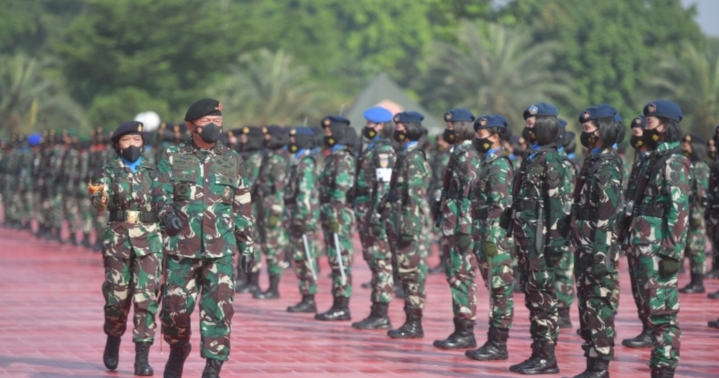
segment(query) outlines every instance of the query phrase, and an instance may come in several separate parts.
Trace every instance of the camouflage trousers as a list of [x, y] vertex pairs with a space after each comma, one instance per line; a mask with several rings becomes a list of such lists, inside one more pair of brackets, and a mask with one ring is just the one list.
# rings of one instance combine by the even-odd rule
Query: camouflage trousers
[[375, 236], [372, 232], [368, 222], [359, 217], [357, 219], [360, 238], [362, 244], [363, 258], [368, 264], [372, 274], [370, 283], [371, 287], [371, 294], [370, 298], [372, 303], [390, 303], [394, 295], [393, 287], [394, 283], [393, 255], [388, 241], [386, 232], [383, 231], [380, 236]]
[[21, 196], [19, 192], [14, 192], [9, 197], [9, 202], [5, 208], [6, 209], [5, 214], [6, 218], [14, 222], [20, 222], [22, 218], [22, 210], [23, 212], [22, 205]]
[[449, 285], [452, 296], [452, 306], [454, 318], [468, 320], [476, 320], [476, 285], [475, 280], [477, 265], [476, 257], [473, 252], [473, 247], [472, 242], [466, 251], [460, 251], [457, 245], [458, 235], [445, 235], [442, 239], [442, 253], [444, 258], [446, 279]]
[[608, 274], [602, 277], [594, 277], [592, 271], [596, 259], [590, 247], [586, 249], [579, 247], [576, 252], [576, 259], [575, 274], [577, 278], [577, 294], [581, 334], [584, 341], [582, 346], [586, 357], [610, 361], [614, 359], [614, 341], [616, 334], [614, 323], [617, 303], [613, 303], [613, 294], [618, 277], [617, 269], [612, 265]]
[[[34, 216], [40, 226], [47, 225], [48, 221], [47, 218], [47, 214], [42, 211], [43, 207], [43, 199], [39, 192], [33, 192], [33, 198]], [[98, 232], [98, 236], [102, 234]]]
[[81, 229], [80, 219], [79, 218], [79, 204], [76, 197], [71, 195], [67, 195], [63, 197], [62, 205], [64, 218], [68, 223], [69, 230], [71, 234], [72, 234]]
[[685, 256], [689, 257], [691, 273], [699, 275], [703, 275], [705, 272], [706, 256], [706, 249], [707, 235], [705, 226], [703, 221], [698, 227], [693, 227], [690, 221], [690, 226], [688, 232], [686, 245]]
[[573, 248], [565, 252], [555, 269], [556, 292], [557, 296], [557, 305], [558, 309], [571, 309], [575, 294], [574, 283], [574, 276], [575, 254], [574, 254]]
[[165, 341], [172, 346], [189, 342], [191, 335], [191, 315], [197, 302], [198, 292], [201, 296], [199, 301], [201, 345], [201, 357], [226, 361], [230, 353], [230, 336], [232, 324], [235, 280], [234, 259], [233, 255], [210, 259], [195, 259], [166, 255], [165, 289], [161, 317]]
[[[310, 259], [308, 259], [302, 234], [293, 230], [291, 237], [290, 244], [293, 249], [292, 256], [294, 269], [298, 282], [299, 290], [301, 295], [313, 295], [317, 293], [317, 278], [313, 276], [312, 271], [317, 272], [318, 266], [318, 260], [320, 252], [316, 237], [314, 232], [309, 232], [305, 235], [310, 252], [309, 251]], [[312, 264], [310, 269], [310, 263]]]
[[630, 281], [632, 293], [637, 310], [638, 317], [642, 324], [644, 330], [648, 326], [647, 314], [645, 312], [644, 297], [641, 292], [643, 289], [640, 283], [641, 276], [640, 253], [634, 248], [631, 247], [627, 248], [625, 253], [628, 261], [628, 268], [630, 277]]
[[155, 319], [158, 309], [158, 296], [160, 289], [160, 270], [162, 257], [154, 254], [143, 256], [133, 255], [128, 259], [111, 256], [102, 256], [105, 270], [105, 281], [102, 286], [102, 290], [105, 300], [104, 312], [105, 316], [104, 333], [110, 336], [122, 336], [126, 330], [127, 319], [131, 305], [134, 305], [133, 326], [133, 342], [153, 342], [156, 329], [156, 323]]
[[34, 196], [32, 192], [26, 191], [21, 194], [21, 201], [20, 205], [21, 209], [20, 218], [23, 223], [28, 223], [32, 221], [34, 212]]
[[[332, 293], [333, 297], [351, 297], [352, 293], [352, 272], [351, 267], [353, 263], [354, 255], [354, 250], [352, 242], [352, 222], [341, 224], [340, 232], [337, 234], [340, 247], [339, 255], [335, 243], [334, 235], [328, 224], [323, 224], [324, 239], [329, 263], [331, 269], [332, 283]], [[342, 280], [340, 266], [340, 259], [337, 257], [341, 255], [342, 266], [344, 269], [346, 280], [343, 284]]]
[[[392, 252], [397, 270], [397, 275], [402, 285], [404, 293], [404, 309], [415, 308], [424, 309], [426, 295], [425, 286], [428, 269], [426, 263], [426, 254], [421, 251], [419, 245], [419, 237], [415, 236], [410, 240], [403, 241], [393, 232], [388, 234], [389, 241], [392, 246]], [[393, 223], [387, 223], [388, 227], [394, 227]], [[390, 291], [392, 284], [390, 281]]]
[[61, 192], [55, 193], [51, 201], [52, 213], [53, 211], [51, 226], [61, 230], [63, 221], [65, 218], [64, 203], [64, 199]]
[[[554, 267], [548, 266], [544, 254], [529, 250], [533, 248], [534, 238], [523, 238], [515, 237], [518, 245], [518, 267], [520, 271], [520, 284], [525, 295], [525, 306], [529, 310], [531, 338], [536, 341], [556, 344], [558, 336], [558, 316], [556, 288]], [[531, 260], [530, 256], [538, 256]]]
[[265, 255], [268, 267], [268, 274], [271, 276], [280, 276], [283, 270], [289, 267], [285, 260], [285, 255], [288, 239], [286, 230], [282, 227], [269, 228], [268, 226], [264, 225], [264, 227], [260, 227], [260, 243], [263, 255]]
[[[514, 270], [512, 266], [512, 255], [510, 250], [511, 246], [501, 243], [497, 245], [497, 254], [488, 261], [482, 242], [475, 242], [475, 246], [474, 250], [481, 275], [489, 292], [490, 301], [489, 308], [489, 326], [496, 328], [507, 329], [512, 328], [514, 312], [514, 300], [513, 296], [514, 284]], [[487, 282], [490, 278], [491, 271], [491, 282]]]
[[88, 234], [92, 231], [93, 223], [93, 209], [90, 200], [88, 196], [84, 196], [80, 197], [76, 197], [78, 202], [80, 217], [80, 223], [83, 234]]

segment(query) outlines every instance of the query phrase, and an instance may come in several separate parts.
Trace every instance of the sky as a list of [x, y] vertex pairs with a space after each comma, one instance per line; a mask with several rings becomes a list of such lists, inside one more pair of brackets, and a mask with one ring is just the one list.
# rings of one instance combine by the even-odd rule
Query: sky
[[697, 13], [696, 20], [705, 34], [710, 35], [715, 37], [719, 37], [719, 22], [717, 22], [716, 18], [719, 14], [719, 0], [682, 0], [682, 3], [686, 6], [693, 4], [697, 4]]

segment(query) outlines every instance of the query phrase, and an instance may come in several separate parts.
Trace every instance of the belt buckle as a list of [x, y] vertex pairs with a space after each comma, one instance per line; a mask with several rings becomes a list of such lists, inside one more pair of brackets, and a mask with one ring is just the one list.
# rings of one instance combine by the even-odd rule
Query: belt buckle
[[139, 211], [135, 211], [127, 210], [125, 213], [125, 221], [129, 223], [133, 223], [134, 224], [139, 222], [139, 217], [140, 213]]

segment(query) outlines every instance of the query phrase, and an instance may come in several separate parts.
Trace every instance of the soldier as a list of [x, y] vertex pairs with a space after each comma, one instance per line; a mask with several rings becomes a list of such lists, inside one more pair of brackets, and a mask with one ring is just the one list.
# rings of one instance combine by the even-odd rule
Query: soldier
[[485, 344], [477, 350], [464, 352], [467, 357], [480, 361], [508, 359], [507, 342], [514, 315], [514, 301], [513, 297], [514, 275], [512, 263], [513, 240], [506, 238], [506, 233], [499, 225], [499, 217], [511, 204], [511, 185], [514, 169], [502, 146], [511, 137], [511, 132], [508, 128], [508, 121], [501, 114], [482, 116], [474, 122], [475, 137], [473, 143], [481, 158], [480, 171], [472, 186], [472, 209], [474, 244], [474, 253], [478, 262], [479, 268], [490, 298], [489, 327]]
[[508, 226], [508, 236], [514, 234], [518, 247], [518, 265], [521, 277], [520, 281], [525, 294], [525, 304], [530, 313], [532, 345], [532, 356], [523, 362], [510, 367], [510, 371], [526, 374], [547, 374], [560, 372], [554, 352], [558, 337], [556, 284], [554, 271], [563, 255], [566, 234], [568, 230], [565, 217], [566, 200], [565, 185], [566, 169], [562, 158], [553, 142], [559, 130], [557, 107], [544, 103], [538, 103], [527, 108], [523, 114], [526, 124], [522, 134], [532, 150], [523, 161], [513, 187], [513, 203], [510, 211], [504, 211], [502, 223]]
[[368, 317], [351, 325], [355, 329], [388, 329], [392, 327], [387, 313], [389, 305], [393, 297], [393, 288], [394, 282], [392, 252], [388, 243], [387, 234], [379, 219], [383, 209], [378, 208], [379, 203], [389, 190], [390, 177], [395, 167], [396, 154], [387, 134], [395, 130], [387, 124], [392, 121], [392, 113], [381, 107], [373, 107], [365, 111], [363, 115], [367, 122], [361, 133], [368, 143], [357, 160], [356, 179], [354, 190], [354, 208], [358, 231], [362, 245], [363, 258], [369, 265], [372, 275], [370, 284], [371, 290], [371, 311]]
[[690, 259], [691, 282], [678, 292], [683, 293], [705, 293], [703, 282], [706, 259], [706, 245], [707, 241], [706, 226], [704, 219], [708, 197], [710, 169], [704, 159], [706, 155], [706, 140], [698, 135], [686, 135], [683, 139], [681, 147], [686, 157], [690, 159], [692, 166], [690, 184], [690, 193], [689, 226], [685, 254]]
[[39, 154], [40, 145], [42, 141], [42, 135], [37, 133], [29, 135], [27, 139], [28, 149], [22, 153], [21, 164], [18, 178], [22, 187], [20, 193], [20, 197], [22, 212], [22, 224], [21, 229], [26, 230], [31, 230], [31, 224], [35, 211], [35, 186], [33, 174], [33, 167], [36, 156]]
[[200, 312], [201, 356], [207, 359], [202, 378], [218, 377], [223, 363], [229, 357], [235, 281], [234, 256], [238, 251], [242, 255], [239, 262], [245, 271], [251, 268], [253, 256], [251, 197], [244, 175], [244, 163], [237, 153], [218, 143], [223, 123], [222, 105], [215, 99], [201, 99], [192, 104], [185, 115], [186, 124], [192, 135], [190, 140], [168, 148], [161, 154], [158, 167], [159, 177], [153, 189], [153, 196], [168, 238], [165, 243], [165, 276], [164, 297], [161, 316], [165, 341], [170, 344], [170, 353], [164, 372], [166, 378], [181, 377], [184, 363], [190, 352], [190, 317], [198, 300]]
[[314, 132], [309, 127], [299, 127], [290, 131], [290, 142], [288, 146], [289, 152], [294, 153], [290, 165], [284, 197], [285, 203], [290, 219], [290, 243], [293, 247], [293, 256], [294, 268], [298, 281], [299, 289], [302, 299], [298, 304], [288, 307], [287, 311], [293, 313], [317, 313], [315, 298], [317, 290], [317, 271], [319, 251], [315, 234], [319, 217], [319, 201], [317, 189], [319, 175], [316, 165], [315, 156], [311, 151], [314, 144]]
[[[651, 331], [640, 285], [640, 251], [630, 246], [630, 235], [623, 232], [630, 226], [632, 209], [626, 208], [623, 215], [618, 222], [619, 242], [627, 257], [631, 288], [639, 319], [642, 324], [642, 332], [633, 338], [623, 340], [622, 345], [632, 348], [648, 348], [652, 346]], [[648, 150], [643, 138], [644, 127], [646, 126], [646, 117], [642, 114], [632, 120], [631, 127], [632, 135], [630, 139], [630, 145], [635, 149], [635, 160], [630, 171], [627, 188], [624, 197], [626, 203], [632, 204], [635, 197], [639, 178], [649, 162], [652, 151]]]
[[287, 267], [283, 253], [287, 242], [287, 234], [281, 224], [285, 209], [284, 196], [287, 163], [285, 159], [283, 149], [286, 145], [289, 138], [287, 130], [279, 126], [274, 125], [263, 129], [265, 149], [259, 173], [253, 190], [256, 194], [255, 201], [260, 206], [258, 209], [257, 226], [260, 236], [259, 243], [266, 258], [270, 285], [267, 291], [263, 292], [258, 290], [253, 293], [253, 299], [279, 299], [278, 287], [282, 271]]
[[153, 376], [153, 370], [148, 361], [149, 350], [154, 340], [156, 325], [155, 318], [158, 308], [158, 294], [160, 287], [160, 276], [162, 241], [157, 215], [153, 208], [151, 188], [157, 176], [157, 168], [140, 158], [144, 143], [141, 134], [143, 125], [137, 121], [122, 123], [113, 134], [111, 140], [118, 156], [103, 167], [94, 183], [87, 184], [92, 204], [99, 212], [108, 209], [109, 221], [102, 240], [105, 278], [102, 288], [105, 299], [105, 318], [104, 331], [108, 337], [103, 356], [103, 362], [108, 369], [115, 370], [118, 366], [121, 337], [125, 332], [130, 305], [134, 304], [133, 337], [136, 353], [134, 374], [142, 376]]
[[639, 251], [640, 275], [639, 286], [644, 299], [653, 341], [653, 349], [649, 363], [652, 377], [672, 378], [678, 364], [681, 332], [677, 320], [679, 305], [677, 275], [685, 247], [689, 214], [689, 182], [691, 163], [681, 152], [679, 145], [682, 135], [679, 125], [683, 113], [675, 103], [665, 100], [656, 100], [646, 105], [643, 112], [647, 120], [643, 139], [648, 148], [653, 151], [650, 161], [641, 175], [634, 201], [634, 218], [631, 225], [631, 245]]
[[[95, 134], [95, 145], [91, 153], [88, 171], [93, 175], [92, 179], [95, 180], [94, 176], [99, 172], [110, 159], [108, 144], [110, 140], [106, 134], [104, 133], [102, 128], [98, 127]], [[102, 250], [102, 239], [101, 234], [107, 221], [107, 214], [96, 211], [93, 215], [92, 220], [93, 226], [96, 236], [96, 241], [92, 248], [94, 251], [99, 252]]]
[[440, 227], [442, 231], [442, 251], [445, 263], [445, 273], [452, 295], [452, 302], [454, 330], [447, 339], [434, 341], [433, 346], [443, 349], [475, 348], [474, 326], [476, 314], [476, 286], [474, 282], [474, 276], [476, 268], [476, 258], [472, 251], [472, 221], [470, 208], [471, 192], [471, 184], [476, 177], [479, 167], [479, 156], [472, 143], [474, 133], [472, 129], [475, 116], [467, 109], [457, 108], [447, 112], [444, 116], [447, 127], [444, 132], [445, 138], [455, 144], [443, 180], [443, 190], [438, 212], [441, 218]]
[[333, 304], [328, 311], [315, 315], [315, 319], [324, 321], [351, 320], [349, 302], [352, 292], [352, 278], [351, 269], [353, 258], [352, 231], [354, 219], [352, 204], [347, 201], [347, 194], [353, 186], [353, 174], [355, 166], [355, 158], [351, 151], [354, 141], [355, 134], [349, 129], [350, 121], [342, 116], [327, 116], [322, 121], [325, 135], [324, 144], [329, 150], [319, 182], [320, 219], [324, 235], [324, 240], [331, 269]]
[[[428, 190], [428, 194], [433, 197], [428, 199], [430, 203], [434, 203], [434, 197], [437, 193], [441, 193], [441, 187], [444, 173], [448, 164], [452, 150], [451, 145], [445, 138], [443, 133], [436, 137], [436, 151], [431, 163], [431, 172], [430, 185]], [[441, 233], [437, 228], [433, 227], [432, 232], [432, 236], [439, 248], [440, 262], [436, 267], [429, 269], [429, 273], [445, 273], [445, 263], [441, 251]], [[432, 219], [436, 219], [439, 215], [432, 213]], [[432, 208], [436, 211], [435, 207]]]
[[[570, 313], [575, 294], [574, 285], [574, 247], [568, 244], [564, 249], [562, 258], [555, 269], [555, 277], [557, 298], [558, 318], [558, 328], [563, 329], [568, 329], [572, 328]], [[560, 131], [555, 141], [559, 153], [562, 158], [566, 174], [564, 181], [564, 191], [567, 195], [566, 202], [571, 204], [574, 190], [574, 184], [577, 173], [577, 169], [576, 165], [568, 156], [565, 150], [565, 146], [574, 141], [574, 134], [569, 134], [566, 129], [567, 122], [559, 117]]]
[[611, 299], [617, 280], [618, 243], [615, 226], [617, 215], [622, 198], [623, 162], [614, 152], [613, 145], [622, 141], [624, 136], [624, 130], [616, 111], [612, 106], [604, 104], [588, 108], [578, 117], [583, 129], [580, 139], [582, 145], [591, 150], [591, 155], [585, 158], [573, 197], [572, 213], [570, 218], [571, 230], [570, 243], [575, 247], [576, 263], [574, 268], [577, 281], [577, 292], [581, 332], [584, 342], [582, 346], [587, 362], [586, 371], [574, 378], [609, 378], [608, 365], [614, 357], [614, 318], [616, 311], [615, 304]]
[[62, 242], [65, 243], [70, 243], [76, 246], [79, 245], [77, 237], [77, 233], [81, 228], [79, 217], [79, 203], [75, 195], [80, 185], [80, 170], [78, 169], [80, 154], [77, 145], [77, 138], [71, 130], [64, 137], [64, 142], [65, 152], [61, 163], [62, 175], [62, 187], [61, 191], [62, 199], [62, 207], [64, 218], [67, 221], [69, 230], [69, 239]]

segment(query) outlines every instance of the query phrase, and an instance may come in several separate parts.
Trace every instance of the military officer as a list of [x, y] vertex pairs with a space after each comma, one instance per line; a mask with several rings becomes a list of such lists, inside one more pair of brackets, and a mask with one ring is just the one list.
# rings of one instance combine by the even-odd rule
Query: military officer
[[[428, 192], [429, 196], [433, 196], [437, 193], [441, 193], [441, 189], [444, 173], [448, 164], [452, 149], [450, 143], [445, 138], [444, 134], [439, 134], [436, 139], [436, 150], [431, 163], [431, 168], [432, 170]], [[436, 267], [429, 269], [429, 273], [444, 273], [444, 263], [441, 251], [441, 233], [435, 226], [432, 230], [432, 234], [433, 242], [436, 242], [439, 248], [440, 262]], [[432, 218], [434, 219], [439, 215], [432, 213]], [[430, 203], [434, 203], [434, 198], [429, 198]], [[433, 207], [434, 211], [438, 210]]]

